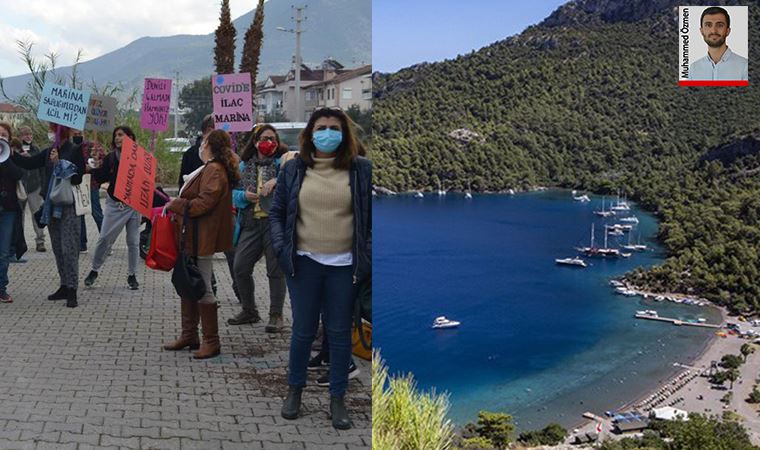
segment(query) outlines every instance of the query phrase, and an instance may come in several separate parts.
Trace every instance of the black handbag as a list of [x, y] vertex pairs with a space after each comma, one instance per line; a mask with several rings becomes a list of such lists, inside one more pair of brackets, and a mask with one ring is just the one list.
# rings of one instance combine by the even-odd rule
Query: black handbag
[[200, 271], [197, 265], [198, 241], [198, 228], [197, 219], [192, 219], [193, 225], [193, 256], [188, 256], [185, 247], [185, 233], [189, 217], [189, 202], [185, 209], [183, 219], [183, 225], [181, 231], [181, 239], [179, 254], [173, 270], [171, 280], [177, 293], [181, 298], [196, 301], [200, 300], [206, 293], [206, 286]]

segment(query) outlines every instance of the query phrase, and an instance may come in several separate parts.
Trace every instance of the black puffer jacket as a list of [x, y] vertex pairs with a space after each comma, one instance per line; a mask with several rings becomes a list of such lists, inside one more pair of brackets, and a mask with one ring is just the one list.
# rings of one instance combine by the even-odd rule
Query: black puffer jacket
[[[297, 219], [298, 197], [307, 167], [301, 159], [297, 157], [284, 165], [280, 170], [269, 215], [273, 248], [285, 273], [294, 277], [296, 238], [295, 228]], [[367, 158], [357, 157], [352, 164], [349, 175], [352, 198], [355, 229], [352, 248], [354, 284], [360, 283], [364, 278], [371, 275], [372, 252], [371, 247], [372, 225], [371, 202], [371, 180], [372, 164]]]

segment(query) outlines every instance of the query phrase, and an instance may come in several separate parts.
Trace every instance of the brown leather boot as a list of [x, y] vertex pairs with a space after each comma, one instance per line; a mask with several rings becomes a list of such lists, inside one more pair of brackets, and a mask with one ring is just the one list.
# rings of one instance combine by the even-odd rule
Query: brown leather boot
[[220, 354], [220, 345], [218, 333], [218, 327], [217, 304], [199, 303], [199, 307], [201, 320], [201, 326], [203, 337], [200, 349], [194, 353], [194, 359], [204, 359], [213, 357]]
[[181, 319], [182, 331], [180, 337], [176, 340], [170, 343], [165, 344], [163, 348], [166, 350], [176, 351], [189, 347], [190, 351], [198, 349], [200, 345], [198, 333], [199, 313], [199, 308], [197, 302], [185, 299], [181, 299]]

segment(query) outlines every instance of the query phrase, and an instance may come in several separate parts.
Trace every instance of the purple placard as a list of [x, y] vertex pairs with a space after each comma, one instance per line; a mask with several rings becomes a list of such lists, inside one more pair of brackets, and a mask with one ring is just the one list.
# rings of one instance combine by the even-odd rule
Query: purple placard
[[249, 73], [240, 73], [238, 74], [220, 74], [212, 76], [212, 91], [215, 128], [224, 130], [228, 132], [246, 132], [251, 130], [253, 126], [252, 111], [252, 87]]
[[144, 129], [156, 131], [166, 131], [168, 128], [168, 118], [170, 106], [172, 79], [164, 79], [146, 78], [144, 81], [144, 90], [142, 107], [141, 112], [140, 126]]

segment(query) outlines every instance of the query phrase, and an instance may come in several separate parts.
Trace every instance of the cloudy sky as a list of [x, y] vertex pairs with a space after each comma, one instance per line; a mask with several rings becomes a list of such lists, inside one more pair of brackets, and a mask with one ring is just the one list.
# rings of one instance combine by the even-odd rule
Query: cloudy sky
[[[214, 31], [218, 23], [221, 2], [217, 0], [131, 0], [125, 1], [103, 0], [3, 0], [0, 12], [0, 76], [5, 77], [26, 73], [25, 67], [18, 55], [17, 39], [28, 40], [35, 43], [34, 55], [41, 56], [53, 51], [60, 55], [58, 65], [65, 66], [72, 64], [78, 50], [83, 49], [83, 60], [89, 60], [122, 47], [136, 39], [145, 36], [165, 36], [179, 34], [207, 34]], [[230, 0], [232, 20], [255, 8], [257, 0]]]

